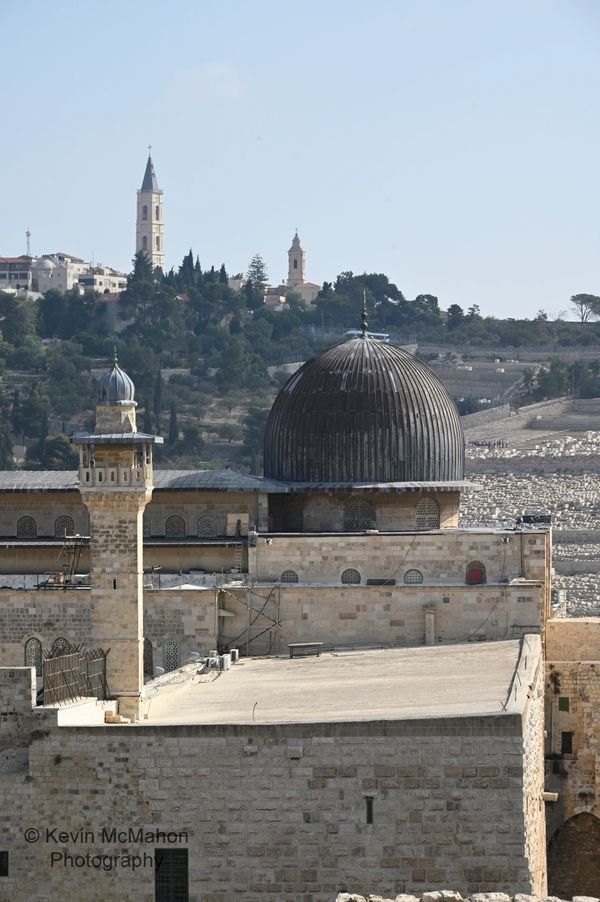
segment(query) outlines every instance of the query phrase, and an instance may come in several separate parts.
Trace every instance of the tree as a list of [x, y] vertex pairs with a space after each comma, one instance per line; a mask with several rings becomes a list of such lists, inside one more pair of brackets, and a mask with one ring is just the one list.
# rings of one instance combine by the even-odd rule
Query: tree
[[199, 456], [202, 452], [204, 448], [204, 440], [202, 435], [202, 431], [200, 426], [196, 424], [186, 424], [183, 429], [183, 437], [180, 444], [184, 453]]
[[14, 470], [16, 467], [12, 451], [12, 443], [10, 433], [7, 427], [5, 425], [0, 432], [0, 470]]
[[175, 444], [179, 437], [179, 432], [177, 418], [177, 411], [175, 403], [172, 403], [170, 410], [169, 428], [168, 435], [168, 444], [171, 446]]
[[263, 450], [264, 436], [265, 429], [269, 413], [269, 409], [262, 409], [255, 406], [249, 408], [248, 414], [244, 419], [242, 424], [244, 432], [244, 438], [243, 447], [245, 456], [250, 459], [251, 468], [254, 472], [257, 468], [257, 458], [261, 455]]
[[128, 288], [134, 287], [132, 285], [151, 284], [154, 280], [154, 275], [150, 261], [146, 253], [142, 251], [138, 251], [134, 256], [132, 262], [133, 266], [133, 270], [128, 279]]
[[25, 465], [27, 469], [42, 470], [67, 470], [77, 467], [79, 458], [77, 453], [64, 435], [41, 438], [27, 449]]
[[600, 317], [600, 297], [589, 294], [582, 293], [571, 296], [571, 306], [573, 307], [582, 323], [588, 322], [592, 318], [596, 318]]
[[454, 330], [460, 327], [464, 321], [464, 310], [457, 304], [453, 304], [448, 307], [447, 314], [447, 326], [450, 331]]
[[158, 424], [160, 420], [160, 415], [162, 408], [162, 379], [160, 370], [159, 370], [154, 381], [153, 400], [153, 412]]
[[268, 277], [266, 267], [263, 258], [257, 253], [252, 258], [249, 265], [247, 273], [247, 278], [257, 292], [263, 293], [268, 283]]

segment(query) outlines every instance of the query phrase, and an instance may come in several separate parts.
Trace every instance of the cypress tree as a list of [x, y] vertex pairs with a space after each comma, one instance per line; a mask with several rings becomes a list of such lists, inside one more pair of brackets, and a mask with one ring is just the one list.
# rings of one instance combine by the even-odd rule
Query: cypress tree
[[179, 432], [177, 418], [177, 412], [175, 403], [171, 403], [170, 414], [168, 438], [168, 445], [174, 445], [177, 441], [179, 436]]

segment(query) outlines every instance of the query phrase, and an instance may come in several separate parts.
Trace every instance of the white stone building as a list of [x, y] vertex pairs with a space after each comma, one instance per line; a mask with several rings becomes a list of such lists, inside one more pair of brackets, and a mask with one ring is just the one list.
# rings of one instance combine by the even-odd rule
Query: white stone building
[[65, 293], [77, 286], [82, 275], [90, 269], [90, 263], [73, 255], [61, 252], [46, 254], [36, 259], [32, 266], [32, 274], [37, 283], [38, 290], [42, 295], [51, 289], [61, 293]]

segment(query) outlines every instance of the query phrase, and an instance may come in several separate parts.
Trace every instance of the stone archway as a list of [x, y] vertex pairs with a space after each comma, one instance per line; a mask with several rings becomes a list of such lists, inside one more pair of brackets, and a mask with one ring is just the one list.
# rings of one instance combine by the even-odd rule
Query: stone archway
[[584, 895], [600, 897], [600, 819], [589, 813], [581, 813], [570, 818], [555, 832], [548, 846], [548, 893], [563, 898], [571, 898], [575, 895]]

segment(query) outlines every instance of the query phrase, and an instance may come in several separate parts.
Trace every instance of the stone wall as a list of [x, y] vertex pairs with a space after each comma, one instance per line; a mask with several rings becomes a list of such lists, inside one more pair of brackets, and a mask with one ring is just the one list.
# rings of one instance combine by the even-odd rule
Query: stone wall
[[[256, 493], [171, 491], [156, 489], [152, 501], [147, 505], [145, 514], [150, 521], [152, 535], [164, 536], [166, 518], [174, 513], [182, 516], [186, 523], [186, 535], [197, 536], [197, 522], [199, 517], [207, 513], [216, 517], [218, 535], [226, 535], [227, 515], [235, 512], [248, 513], [252, 522], [257, 523], [259, 519], [259, 497]], [[21, 516], [28, 515], [36, 519], [38, 536], [53, 536], [56, 518], [63, 515], [71, 516], [74, 520], [75, 532], [81, 535], [89, 535], [89, 517], [79, 492], [66, 490], [50, 492], [3, 492], [0, 507], [0, 536], [16, 536], [16, 523]], [[266, 516], [262, 515], [262, 529], [267, 527]]]
[[34, 493], [20, 492], [2, 493], [0, 508], [0, 536], [17, 536], [17, 522], [21, 516], [32, 516], [37, 524], [37, 532], [39, 536], [54, 536], [55, 522], [59, 516], [68, 515], [74, 520], [75, 532], [81, 535], [89, 535], [89, 518], [78, 491], [60, 491], [62, 492]]
[[600, 661], [600, 617], [588, 617], [575, 619], [565, 618], [557, 618], [549, 620], [546, 624], [545, 636], [546, 658], [549, 662], [555, 662]]
[[367, 493], [345, 494], [337, 493], [299, 493], [292, 496], [284, 495], [272, 497], [270, 501], [273, 512], [273, 530], [286, 532], [286, 507], [291, 504], [301, 504], [303, 512], [303, 528], [305, 532], [343, 532], [345, 528], [344, 523], [344, 509], [347, 503], [355, 500], [368, 502], [374, 508], [376, 519], [376, 527], [383, 531], [410, 529], [416, 529], [417, 506], [423, 498], [432, 498], [439, 506], [441, 528], [449, 528], [458, 526], [459, 506], [459, 492], [449, 492]]
[[[565, 897], [575, 892], [600, 896], [600, 870], [598, 866], [600, 851], [600, 790], [598, 775], [598, 759], [600, 751], [600, 723], [598, 717], [600, 706], [600, 662], [558, 662], [547, 664], [547, 691], [546, 720], [547, 740], [546, 789], [558, 793], [558, 802], [547, 806], [547, 829], [549, 840], [549, 875], [551, 892]], [[565, 746], [565, 736], [571, 737]]]
[[13, 669], [0, 667], [0, 757], [4, 758], [7, 750], [19, 746], [28, 745], [33, 727], [33, 719], [32, 708], [36, 703], [36, 690], [35, 671], [29, 667], [17, 667]]
[[503, 404], [492, 408], [465, 415], [461, 417], [461, 422], [465, 430], [478, 426], [484, 425], [488, 423], [500, 421], [506, 419], [510, 416], [511, 408], [509, 404]]
[[268, 537], [259, 536], [256, 548], [250, 551], [250, 572], [258, 582], [277, 581], [285, 570], [294, 570], [302, 583], [340, 583], [341, 574], [347, 567], [360, 571], [363, 583], [370, 578], [394, 579], [401, 584], [407, 571], [416, 568], [423, 572], [424, 583], [464, 585], [467, 565], [474, 560], [484, 563], [488, 584], [521, 577], [541, 581], [547, 579], [546, 564], [550, 557], [550, 537], [546, 532], [441, 530], [431, 532], [369, 535], [360, 534], [307, 536], [274, 534]]
[[546, 625], [546, 709], [545, 713], [546, 745], [546, 789], [559, 794], [557, 802], [547, 805], [547, 830], [549, 841], [549, 891], [565, 897], [574, 893], [600, 894], [600, 871], [597, 866], [600, 849], [600, 789], [598, 766], [600, 751], [600, 723], [598, 717], [600, 706], [600, 618], [552, 619]]
[[257, 586], [252, 590], [230, 588], [221, 594], [219, 608], [229, 613], [222, 621], [221, 646], [238, 645], [245, 651], [250, 619], [250, 654], [287, 653], [287, 643], [319, 641], [334, 647], [379, 645], [418, 646], [426, 643], [425, 610], [434, 610], [434, 643], [494, 640], [518, 637], [541, 630], [543, 602], [541, 584], [529, 582], [512, 585], [467, 587], [401, 586], [396, 587], [360, 586], [327, 587], [307, 586]]
[[[3, 666], [22, 666], [24, 661], [24, 645], [28, 638], [37, 637], [45, 648], [49, 648], [56, 637], [62, 636], [76, 644], [84, 643], [88, 648], [95, 647], [90, 617], [90, 592], [85, 590], [17, 592], [6, 590], [0, 592], [0, 661]], [[216, 623], [215, 592], [208, 590], [164, 590], [158, 591], [147, 590], [144, 594], [144, 635], [150, 638], [155, 650], [154, 665], [163, 666], [163, 652], [165, 641], [174, 640], [179, 643], [180, 658], [184, 662], [191, 651], [207, 652], [216, 646]]]
[[[534, 713], [384, 722], [218, 726], [55, 727], [50, 713], [44, 712], [31, 739], [28, 773], [19, 778], [0, 776], [0, 808], [11, 813], [0, 821], [0, 848], [9, 851], [9, 876], [2, 879], [2, 890], [12, 902], [28, 902], [33, 898], [101, 898], [104, 902], [153, 899], [153, 852], [170, 844], [163, 839], [128, 837], [127, 830], [174, 831], [171, 848], [189, 848], [190, 896], [216, 902], [238, 894], [247, 902], [331, 902], [337, 892], [367, 885], [382, 894], [452, 887], [461, 892], [493, 891], [500, 886], [510, 893], [545, 893], [535, 824], [523, 814], [524, 798], [537, 805], [543, 787], [536, 767], [522, 749], [536, 749]], [[107, 855], [112, 872], [93, 865], [93, 855]], [[140, 856], [141, 865], [135, 872], [123, 862], [125, 854]], [[25, 842], [25, 829], [40, 830], [38, 842]], [[367, 799], [372, 800], [372, 823], [367, 823]], [[69, 831], [73, 836], [57, 838], [58, 831]]]

